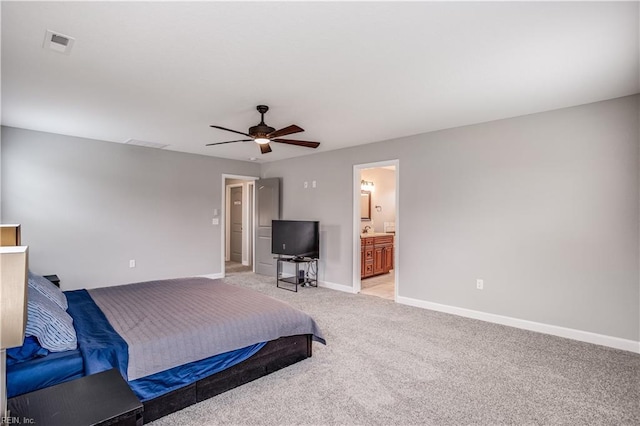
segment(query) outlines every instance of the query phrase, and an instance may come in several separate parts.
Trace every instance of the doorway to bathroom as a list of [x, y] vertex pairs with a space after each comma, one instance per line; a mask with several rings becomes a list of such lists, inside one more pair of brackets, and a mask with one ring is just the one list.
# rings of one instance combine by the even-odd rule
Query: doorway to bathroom
[[354, 205], [353, 227], [354, 231], [353, 254], [353, 286], [356, 293], [367, 294], [396, 301], [399, 291], [399, 178], [399, 160], [390, 160], [380, 162], [354, 165], [353, 195]]
[[254, 182], [257, 178], [229, 175], [223, 175], [223, 197], [224, 213], [222, 222], [223, 230], [223, 265], [222, 276], [254, 271], [254, 242], [253, 238], [254, 218]]

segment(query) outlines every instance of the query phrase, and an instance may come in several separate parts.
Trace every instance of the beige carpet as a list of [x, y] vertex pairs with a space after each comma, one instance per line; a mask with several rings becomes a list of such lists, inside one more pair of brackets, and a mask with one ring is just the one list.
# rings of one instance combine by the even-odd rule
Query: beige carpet
[[238, 425], [575, 425], [640, 425], [640, 355], [632, 353], [402, 305], [372, 296], [348, 294], [323, 288], [301, 288], [298, 293], [277, 289], [274, 278], [245, 273], [225, 278], [226, 282], [252, 288], [287, 302], [311, 314], [317, 321], [327, 338], [327, 346], [314, 343], [314, 354], [311, 358], [154, 422], [153, 426]]
[[226, 262], [225, 263], [225, 274], [226, 276], [233, 275], [240, 273], [252, 272], [252, 266], [246, 266], [241, 263], [237, 262], [228, 261]]

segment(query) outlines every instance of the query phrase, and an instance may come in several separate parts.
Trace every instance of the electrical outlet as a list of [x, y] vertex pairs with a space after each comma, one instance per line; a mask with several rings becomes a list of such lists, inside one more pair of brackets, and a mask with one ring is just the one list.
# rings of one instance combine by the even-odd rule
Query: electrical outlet
[[305, 189], [308, 188], [308, 183], [306, 180], [304, 183], [304, 187]]
[[136, 266], [136, 261], [133, 259], [129, 261], [129, 267], [131, 268], [135, 268]]
[[484, 282], [482, 279], [477, 279], [476, 282], [476, 288], [479, 290], [483, 290]]

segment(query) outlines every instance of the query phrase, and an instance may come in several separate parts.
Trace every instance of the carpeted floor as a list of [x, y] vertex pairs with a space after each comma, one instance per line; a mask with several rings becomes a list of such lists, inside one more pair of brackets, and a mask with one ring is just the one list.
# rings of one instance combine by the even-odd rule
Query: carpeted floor
[[227, 261], [225, 263], [225, 276], [229, 276], [241, 273], [251, 272], [252, 270], [252, 266], [246, 266], [241, 263], [237, 262]]
[[303, 288], [297, 293], [277, 289], [273, 278], [258, 276], [251, 273], [241, 273], [225, 278], [225, 282], [248, 287], [285, 301], [313, 316], [325, 334], [327, 346], [315, 343], [311, 358], [154, 422], [152, 426], [239, 425], [503, 425], [640, 425], [640, 355], [589, 344], [402, 305], [372, 296], [349, 294], [323, 288]]

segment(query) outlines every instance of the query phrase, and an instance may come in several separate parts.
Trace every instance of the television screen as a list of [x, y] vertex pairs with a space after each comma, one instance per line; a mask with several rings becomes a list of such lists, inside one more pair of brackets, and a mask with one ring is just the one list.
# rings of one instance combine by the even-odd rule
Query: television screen
[[272, 220], [272, 253], [275, 254], [302, 257], [319, 258], [319, 222], [314, 221], [276, 220]]

